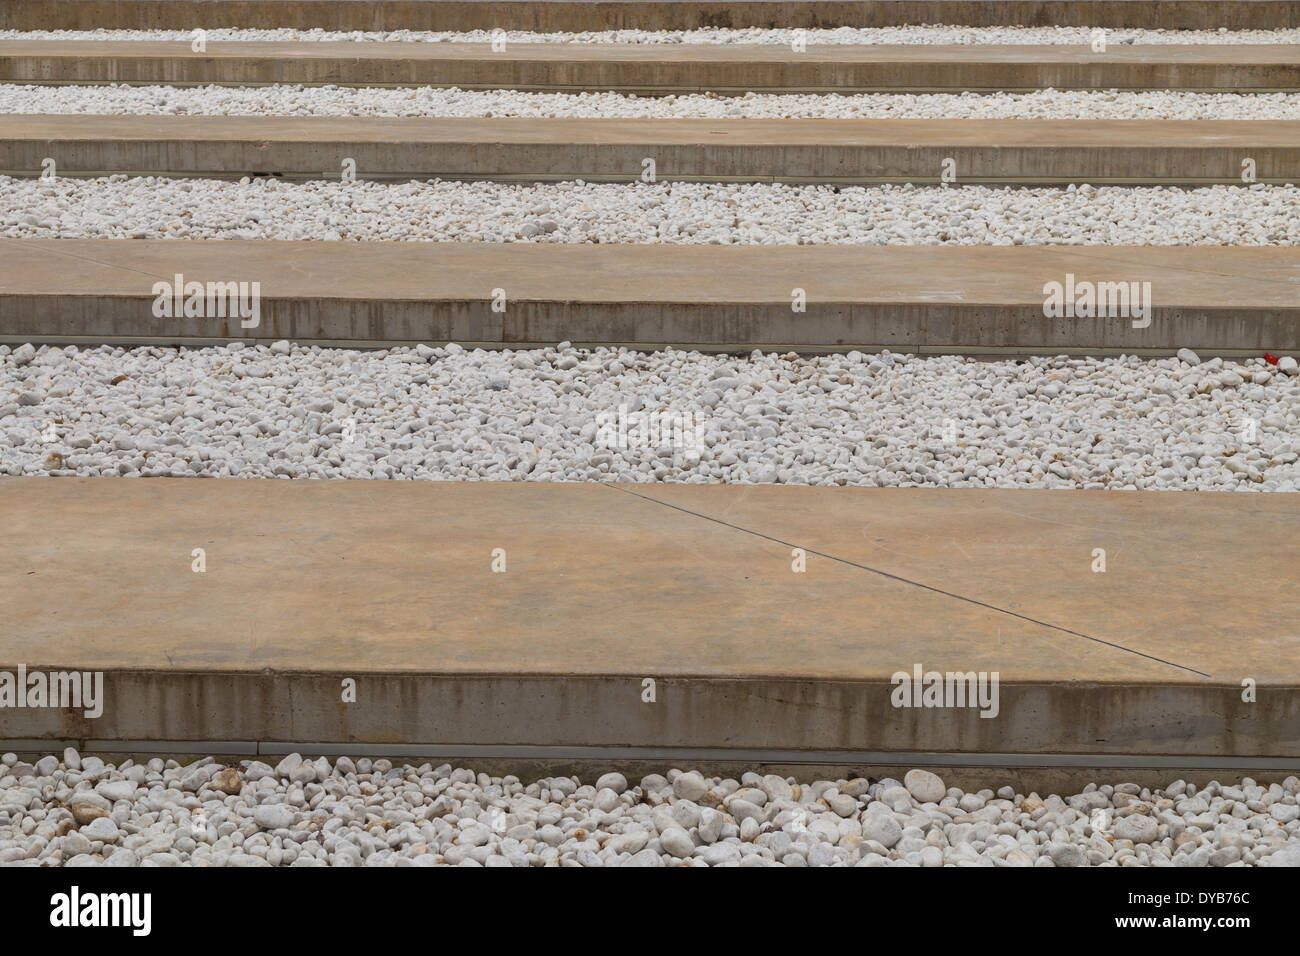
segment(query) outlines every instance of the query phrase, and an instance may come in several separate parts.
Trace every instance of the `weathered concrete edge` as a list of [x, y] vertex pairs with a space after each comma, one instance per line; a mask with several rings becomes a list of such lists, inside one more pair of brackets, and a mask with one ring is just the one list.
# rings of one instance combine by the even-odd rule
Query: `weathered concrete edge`
[[1150, 326], [1138, 329], [1127, 319], [1046, 320], [1039, 305], [958, 302], [808, 303], [806, 313], [793, 313], [788, 302], [576, 302], [514, 301], [507, 313], [494, 313], [488, 300], [360, 300], [331, 298], [327, 288], [317, 297], [262, 299], [260, 326], [241, 330], [238, 319], [158, 319], [151, 312], [152, 298], [86, 294], [29, 295], [0, 293], [0, 326], [7, 341], [30, 341], [62, 336], [100, 342], [135, 338], [176, 344], [289, 339], [306, 344], [335, 344], [470, 342], [506, 348], [524, 348], [567, 340], [582, 344], [654, 348], [666, 345], [733, 350], [739, 341], [748, 349], [849, 348], [940, 353], [1000, 349], [1059, 352], [1063, 349], [1169, 352], [1186, 347], [1217, 354], [1300, 350], [1300, 300], [1292, 309], [1252, 309], [1248, 301], [1231, 308], [1210, 308], [1184, 304], [1153, 307]]
[[[34, 345], [136, 347], [143, 346], [189, 348], [223, 347], [235, 341], [253, 345], [271, 345], [275, 337], [251, 338], [216, 337], [120, 336], [101, 337], [72, 335], [0, 334], [0, 343], [12, 346], [29, 343]], [[985, 360], [999, 360], [1030, 356], [1055, 355], [1107, 357], [1134, 355], [1154, 358], [1175, 355], [1175, 348], [1019, 347], [954, 346], [919, 346], [906, 350], [913, 355], [956, 355], [976, 357]], [[655, 351], [667, 348], [713, 354], [738, 354], [751, 352], [755, 346], [749, 342], [696, 343], [692, 342], [642, 343], [632, 342], [593, 342], [568, 339], [577, 348], [624, 348], [641, 351]], [[304, 343], [324, 348], [378, 350], [410, 345], [413, 340], [341, 340], [319, 339]], [[764, 351], [811, 355], [840, 353], [851, 346], [770, 343], [762, 346]], [[466, 350], [536, 349], [554, 346], [558, 340], [509, 343], [456, 340]], [[1258, 348], [1202, 348], [1197, 354], [1202, 358], [1242, 359], [1260, 357]], [[859, 343], [852, 347], [864, 352], [897, 351], [900, 346], [875, 343]], [[452, 340], [422, 339], [423, 344], [434, 346], [450, 344]]]
[[[1142, 755], [1295, 759], [1300, 767], [1300, 712], [1293, 705], [1300, 686], [1261, 686], [1257, 703], [1243, 703], [1238, 683], [1087, 684], [1065, 679], [1043, 683], [1002, 682], [998, 717], [983, 718], [972, 708], [923, 709], [893, 708], [889, 681], [853, 682], [782, 679], [656, 678], [652, 675], [471, 675], [388, 673], [247, 673], [176, 671], [145, 668], [104, 672], [105, 714], [88, 720], [80, 710], [0, 709], [0, 740], [335, 741], [354, 745], [635, 748], [805, 751]], [[341, 703], [343, 679], [355, 679], [357, 703]], [[29, 670], [76, 670], [75, 661], [29, 666]], [[644, 678], [655, 678], [655, 702], [642, 702]]]
[[706, 27], [813, 28], [898, 26], [916, 24], [1136, 27], [1175, 29], [1266, 29], [1300, 25], [1300, 8], [1286, 0], [873, 0], [870, 4], [853, 0], [755, 0], [738, 4], [729, 0], [636, 0], [632, 2], [585, 2], [581, 0], [439, 0], [384, 0], [181, 0], [7, 0], [0, 10], [1, 29], [181, 29], [232, 27], [257, 28], [289, 27], [334, 30], [447, 30], [502, 29], [570, 32], [609, 29], [692, 29]]
[[604, 768], [608, 763], [665, 765], [663, 761], [687, 761], [692, 767], [704, 763], [746, 767], [761, 765], [894, 768], [920, 766], [956, 772], [984, 768], [1015, 770], [1134, 769], [1164, 773], [1173, 768], [1211, 773], [1263, 769], [1287, 774], [1300, 770], [1296, 758], [1151, 755], [1147, 754], [1041, 754], [974, 752], [959, 753], [692, 748], [508, 745], [380, 744], [328, 741], [200, 741], [180, 739], [155, 740], [80, 738], [50, 739], [0, 738], [0, 750], [40, 756], [68, 745], [84, 752], [173, 757], [179, 761], [213, 757], [275, 757], [291, 753], [334, 756], [365, 754], [372, 757], [419, 759], [438, 758], [492, 762], [523, 761], [546, 765], [578, 763]]
[[654, 158], [657, 178], [664, 181], [835, 183], [939, 183], [946, 160], [953, 160], [962, 183], [1240, 184], [1241, 157], [1249, 155], [1256, 163], [1256, 183], [1286, 183], [1300, 179], [1300, 147], [1285, 144], [1072, 146], [1052, 140], [1029, 146], [1001, 146], [994, 143], [913, 146], [905, 142], [848, 144], [658, 143], [591, 143], [557, 140], [532, 143], [480, 141], [444, 142], [326, 141], [285, 140], [270, 136], [237, 140], [125, 139], [110, 136], [57, 139], [12, 137], [0, 140], [0, 172], [15, 177], [38, 176], [46, 159], [55, 159], [59, 175], [80, 176], [132, 175], [279, 176], [291, 179], [337, 179], [344, 158], [354, 160], [358, 176], [365, 179], [440, 179], [542, 182], [581, 179], [592, 182], [633, 182], [643, 177], [643, 159]]

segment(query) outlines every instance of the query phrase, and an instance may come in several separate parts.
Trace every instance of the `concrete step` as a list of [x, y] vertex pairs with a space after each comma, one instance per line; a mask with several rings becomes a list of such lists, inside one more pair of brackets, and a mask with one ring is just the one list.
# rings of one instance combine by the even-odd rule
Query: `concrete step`
[[0, 80], [26, 83], [257, 84], [286, 83], [361, 86], [426, 85], [469, 89], [606, 90], [641, 93], [711, 91], [716, 93], [922, 91], [1073, 89], [1169, 89], [1240, 92], [1300, 89], [1300, 51], [1288, 45], [1111, 46], [1102, 54], [1083, 46], [815, 46], [800, 54], [784, 46], [512, 44], [498, 53], [488, 44], [333, 42], [209, 42], [203, 55], [192, 52], [188, 42], [0, 40]]
[[1300, 123], [1268, 120], [1072, 120], [598, 119], [57, 115], [0, 115], [0, 172], [12, 175], [39, 175], [46, 159], [53, 159], [59, 175], [135, 174], [229, 176], [265, 174], [297, 179], [336, 178], [349, 157], [360, 179], [442, 178], [447, 179], [636, 181], [651, 173], [661, 180], [825, 182], [829, 183], [940, 182], [948, 159], [958, 183], [1089, 183], [1180, 184], [1240, 183], [1245, 159], [1252, 159], [1258, 182], [1291, 182], [1300, 178]]
[[[517, 483], [101, 479], [0, 480], [0, 510], [9, 544], [0, 551], [0, 670], [103, 672], [102, 714], [70, 709], [0, 707], [0, 741], [98, 740], [197, 742], [243, 741], [518, 748], [709, 748], [722, 755], [752, 748], [843, 759], [869, 752], [1009, 753], [1131, 760], [1172, 755], [1228, 762], [1300, 757], [1300, 658], [1294, 653], [1299, 514], [1284, 495]], [[896, 707], [899, 680], [916, 671], [989, 675], [987, 706]], [[1110, 556], [1105, 574], [1091, 571], [1098, 547]], [[793, 549], [806, 551], [806, 572], [792, 572]], [[195, 549], [203, 549], [204, 573], [192, 571]]]
[[870, 0], [527, 0], [292, 0], [6, 0], [0, 7], [0, 30], [100, 29], [291, 28], [337, 30], [417, 30], [458, 31], [495, 29], [571, 32], [619, 29], [677, 30], [710, 27], [872, 27], [920, 24], [1134, 27], [1173, 29], [1273, 29], [1300, 25], [1300, 6], [1292, 0]]
[[[500, 347], [536, 346], [566, 340], [585, 345], [678, 346], [724, 351], [880, 349], [921, 353], [1169, 353], [1188, 346], [1209, 356], [1300, 350], [1300, 249], [1196, 247], [770, 246], [608, 245], [56, 239], [0, 241], [0, 338], [6, 341], [208, 343], [236, 338], [356, 345], [446, 341]], [[1044, 318], [1045, 285], [1069, 283], [1149, 283], [1150, 317]], [[153, 290], [158, 281], [173, 283], [176, 273], [188, 281], [261, 283], [257, 326], [243, 327], [233, 311], [208, 310], [208, 317], [158, 317], [174, 300]], [[807, 311], [794, 312], [795, 290], [803, 290]]]

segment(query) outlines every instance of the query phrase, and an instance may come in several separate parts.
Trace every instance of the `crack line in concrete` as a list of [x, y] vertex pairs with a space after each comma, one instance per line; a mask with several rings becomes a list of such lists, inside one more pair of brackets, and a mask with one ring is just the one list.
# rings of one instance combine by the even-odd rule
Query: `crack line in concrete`
[[1211, 680], [1213, 676], [1193, 668], [1115, 643], [990, 604], [974, 598], [948, 591], [840, 557], [799, 545], [698, 512], [636, 492], [612, 483], [604, 482], [607, 487], [653, 503], [791, 548], [799, 548], [807, 553], [875, 574], [890, 580], [919, 588], [1040, 626], [1098, 643], [1154, 662], [1174, 667]]
[[[77, 261], [94, 263], [109, 269], [133, 273], [155, 279], [162, 279], [163, 277], [140, 269], [118, 263], [108, 262], [86, 255], [82, 255], [66, 250], [56, 248], [52, 245], [46, 245], [42, 250], [54, 255], [77, 260]], [[22, 244], [26, 240], [11, 238], [0, 238], [5, 245]], [[32, 293], [9, 293], [13, 294], [34, 294]], [[50, 240], [39, 240], [38, 241], [52, 242]], [[61, 240], [51, 240], [55, 243]], [[46, 293], [34, 293], [40, 295]]]

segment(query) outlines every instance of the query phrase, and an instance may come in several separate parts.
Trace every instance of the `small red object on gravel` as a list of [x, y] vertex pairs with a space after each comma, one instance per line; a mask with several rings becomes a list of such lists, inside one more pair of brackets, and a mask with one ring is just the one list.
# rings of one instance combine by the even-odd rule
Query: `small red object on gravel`
[[1267, 363], [1271, 365], [1278, 365], [1279, 357], [1267, 352], [1264, 354], [1264, 358]]

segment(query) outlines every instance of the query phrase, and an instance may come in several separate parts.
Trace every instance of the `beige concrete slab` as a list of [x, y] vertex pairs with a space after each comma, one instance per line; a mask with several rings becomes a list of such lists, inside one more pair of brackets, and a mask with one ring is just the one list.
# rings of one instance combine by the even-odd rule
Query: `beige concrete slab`
[[1300, 23], [1300, 14], [1292, 0], [873, 0], [867, 4], [856, 0], [386, 0], [381, 5], [373, 0], [7, 0], [0, 8], [0, 28], [25, 30], [157, 28], [191, 30], [197, 22], [211, 27], [291, 27], [333, 30], [466, 30], [495, 28], [570, 32], [609, 29], [692, 29], [706, 27], [799, 27], [888, 26], [927, 23], [979, 26], [1006, 25], [1145, 27], [1172, 29], [1261, 29], [1294, 26]]
[[[0, 553], [0, 668], [103, 670], [108, 694], [104, 715], [94, 721], [68, 711], [0, 709], [0, 739], [303, 740], [482, 744], [808, 748], [822, 750], [1300, 755], [1300, 637], [1294, 629], [1297, 510], [1288, 496], [1139, 493], [498, 484], [77, 479], [0, 481], [0, 515], [12, 545]], [[890, 676], [919, 664], [926, 670], [1000, 672], [1000, 713], [985, 719], [969, 708], [893, 708]], [[1169, 560], [1170, 527], [1184, 527], [1200, 561]], [[1092, 547], [1114, 547], [1115, 570], [1091, 574]], [[793, 545], [811, 550], [806, 573], [791, 571]], [[1241, 677], [1258, 681], [1257, 702], [1241, 702]], [[342, 680], [357, 680], [358, 702], [340, 702]], [[191, 570], [195, 547], [205, 549], [206, 572]], [[960, 564], [951, 553], [979, 555], [977, 571]], [[506, 572], [491, 570], [495, 548], [505, 549]], [[656, 681], [656, 701], [642, 702], [644, 679]]]
[[[1204, 350], [1206, 354], [1300, 350], [1300, 250], [1290, 248], [1140, 247], [950, 247], [609, 245], [133, 240], [0, 240], [0, 332], [7, 340], [200, 342], [235, 338], [349, 343], [439, 341], [516, 346], [562, 341], [591, 344], [752, 349], [884, 347], [902, 351], [1025, 350]], [[1043, 318], [1044, 285], [1070, 276], [1078, 282], [1151, 282], [1152, 321], [1140, 329], [1128, 318]], [[260, 282], [260, 325], [249, 329], [233, 318], [157, 318], [153, 285], [181, 273], [188, 282]], [[792, 289], [806, 294], [806, 312], [792, 311]], [[493, 289], [504, 289], [505, 312], [492, 311]]]
[[0, 115], [0, 172], [38, 176], [46, 159], [53, 159], [61, 176], [111, 173], [223, 175], [273, 174], [302, 179], [339, 177], [344, 159], [354, 159], [358, 178], [427, 178], [625, 181], [640, 180], [650, 157], [658, 179], [818, 182], [938, 182], [950, 158], [959, 182], [1240, 183], [1243, 158], [1253, 158], [1260, 183], [1300, 179], [1300, 123], [1265, 120], [1072, 120], [597, 119]]
[[611, 90], [628, 92], [763, 91], [848, 93], [866, 91], [1077, 89], [1290, 90], [1300, 88], [1300, 51], [1295, 45], [1111, 45], [1104, 54], [1085, 46], [881, 46], [813, 45], [800, 54], [780, 45], [510, 44], [506, 51], [494, 51], [490, 44], [374, 42], [209, 42], [203, 54], [195, 54], [189, 42], [0, 40], [0, 81], [59, 83], [269, 84], [426, 85], [472, 89]]
[[[1250, 677], [1267, 682], [1292, 680], [1300, 669], [1300, 630], [1290, 625], [1300, 608], [1294, 585], [1300, 582], [1300, 503], [1284, 495], [1246, 503], [1227, 493], [1181, 495], [1051, 494], [938, 495], [914, 502], [899, 494], [889, 500], [899, 508], [873, 510], [858, 517], [833, 489], [819, 489], [799, 499], [768, 487], [691, 487], [690, 493], [656, 485], [628, 490], [652, 500], [696, 511], [723, 522], [745, 526], [761, 513], [761, 532], [784, 541], [814, 540], [829, 555], [964, 594], [979, 592], [989, 603], [1032, 617], [1071, 621], [1071, 626], [1157, 658], [1197, 662], [1198, 668], [1220, 677]], [[1234, 594], [1254, 594], [1259, 610], [1230, 610]], [[1106, 572], [1092, 571], [1098, 547], [1106, 552]], [[1276, 566], [1259, 578], [1256, 560]], [[1024, 586], [1051, 577], [1051, 588]], [[1220, 635], [1197, 644], [1196, 633]], [[1258, 559], [1226, 558], [1256, 552]], [[1266, 626], [1265, 617], [1272, 617], [1281, 627]], [[1186, 620], [1202, 622], [1189, 631]], [[1237, 624], [1229, 617], [1243, 612]]]

